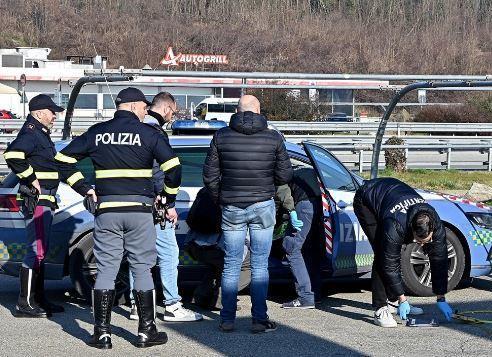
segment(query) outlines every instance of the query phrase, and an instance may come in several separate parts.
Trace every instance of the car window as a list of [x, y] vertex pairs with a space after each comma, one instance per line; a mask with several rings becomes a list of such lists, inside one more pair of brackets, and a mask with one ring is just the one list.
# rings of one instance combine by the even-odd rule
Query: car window
[[186, 187], [204, 187], [203, 178], [203, 167], [208, 151], [208, 147], [193, 147], [195, 148], [187, 147], [173, 147], [174, 151], [179, 158], [180, 162], [182, 166], [182, 182], [181, 186]]
[[77, 168], [80, 170], [88, 184], [93, 185], [95, 184], [95, 173], [92, 161], [89, 157], [84, 159], [77, 162]]
[[[182, 182], [181, 186], [192, 187], [203, 187], [203, 166], [207, 155], [208, 147], [198, 147], [193, 148], [189, 147], [183, 148], [175, 147], [174, 150], [179, 159], [182, 166]], [[77, 163], [77, 166], [84, 176], [89, 184], [94, 185], [95, 181], [95, 174], [92, 162], [90, 158], [85, 158]]]
[[327, 150], [312, 144], [304, 143], [304, 145], [310, 155], [314, 160], [318, 170], [322, 177], [323, 183], [327, 189], [333, 189], [345, 191], [355, 191], [357, 188], [349, 171], [330, 153]]
[[10, 172], [3, 180], [0, 185], [0, 187], [5, 188], [12, 188], [16, 186], [19, 180], [17, 176], [14, 173]]

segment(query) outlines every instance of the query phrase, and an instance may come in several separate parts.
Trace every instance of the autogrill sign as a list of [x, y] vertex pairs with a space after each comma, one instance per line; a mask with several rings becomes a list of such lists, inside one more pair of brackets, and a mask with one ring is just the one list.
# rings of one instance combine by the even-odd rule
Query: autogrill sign
[[166, 54], [162, 60], [160, 64], [174, 66], [178, 66], [181, 64], [229, 64], [227, 55], [200, 54], [190, 54], [180, 53], [175, 55], [172, 47], [168, 47]]

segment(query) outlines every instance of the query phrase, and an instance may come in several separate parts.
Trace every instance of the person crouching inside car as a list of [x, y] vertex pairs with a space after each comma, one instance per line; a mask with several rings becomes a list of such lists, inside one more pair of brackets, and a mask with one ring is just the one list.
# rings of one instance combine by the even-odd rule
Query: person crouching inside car
[[429, 256], [432, 279], [432, 288], [437, 297], [437, 306], [449, 322], [453, 311], [444, 298], [447, 291], [448, 273], [448, 264], [446, 236], [444, 227], [436, 211], [412, 188], [399, 180], [392, 178], [380, 178], [367, 181], [356, 192], [353, 205], [355, 213], [364, 232], [367, 236], [374, 252], [374, 261], [372, 269], [372, 305], [375, 310], [374, 317], [375, 324], [382, 327], [396, 327], [397, 323], [392, 315], [398, 313], [401, 319], [406, 320], [408, 315], [418, 315], [423, 313], [422, 309], [410, 305], [404, 293], [400, 264], [402, 245], [414, 242], [422, 246], [425, 253]]

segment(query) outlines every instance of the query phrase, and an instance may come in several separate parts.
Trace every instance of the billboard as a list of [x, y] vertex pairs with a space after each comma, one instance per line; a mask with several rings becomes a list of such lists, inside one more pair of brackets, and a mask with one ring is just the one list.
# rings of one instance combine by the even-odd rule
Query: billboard
[[170, 45], [166, 51], [166, 55], [162, 59], [160, 63], [163, 65], [176, 66], [183, 64], [197, 64], [195, 65], [204, 64], [229, 64], [228, 60], [227, 55], [201, 54], [192, 54], [180, 53], [175, 56], [173, 49]]

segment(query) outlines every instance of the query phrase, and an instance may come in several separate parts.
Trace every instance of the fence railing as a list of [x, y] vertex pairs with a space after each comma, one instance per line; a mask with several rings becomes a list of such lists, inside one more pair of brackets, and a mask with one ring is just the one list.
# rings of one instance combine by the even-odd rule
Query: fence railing
[[[406, 160], [406, 167], [412, 169], [416, 168], [435, 169], [486, 170], [492, 171], [492, 142], [487, 143], [475, 144], [435, 144], [393, 145], [383, 145], [381, 154], [379, 158], [379, 167], [384, 169], [385, 165], [384, 152], [389, 149], [404, 149]], [[331, 151], [350, 169], [362, 172], [370, 169], [373, 145], [352, 143], [342, 144], [335, 144], [331, 143], [325, 144], [317, 140], [311, 140], [322, 145]], [[0, 173], [8, 172], [5, 162], [0, 157]]]
[[[269, 123], [279, 130], [286, 133], [291, 132], [322, 132], [329, 133], [352, 132], [363, 133], [376, 132], [379, 125], [379, 122], [321, 122], [289, 121], [270, 121]], [[428, 123], [406, 122], [389, 122], [386, 127], [386, 131], [393, 132], [399, 135], [406, 133], [426, 133], [430, 134], [437, 133], [474, 133], [479, 134], [492, 132], [492, 123]], [[84, 117], [82, 118], [74, 118], [72, 122], [72, 131], [76, 133], [85, 130], [92, 125], [110, 118], [92, 118]], [[10, 131], [20, 129], [25, 121], [18, 119], [9, 119], [0, 121], [0, 131]], [[63, 122], [59, 119], [54, 126], [55, 131], [63, 129]]]
[[[408, 168], [459, 169], [478, 169], [492, 171], [492, 136], [485, 136], [486, 133], [492, 133], [492, 123], [439, 123], [389, 122], [386, 131], [391, 135], [397, 134], [405, 140], [405, 145], [395, 146], [383, 145], [383, 152], [379, 157], [380, 167], [384, 167], [384, 150], [394, 148], [404, 149]], [[286, 139], [291, 142], [298, 143], [306, 140], [315, 142], [326, 147], [351, 169], [361, 172], [370, 169], [370, 161], [375, 136], [369, 135], [377, 130], [378, 123], [356, 122], [315, 122], [277, 121], [272, 123], [276, 128], [285, 133]], [[16, 119], [0, 121], [0, 153], [15, 138], [24, 121]], [[72, 132], [77, 133], [84, 132], [88, 127], [107, 118], [89, 118], [75, 118], [72, 123]], [[54, 141], [60, 140], [62, 135], [61, 131], [63, 123], [58, 121], [54, 126], [51, 136]], [[0, 172], [8, 171], [3, 158], [0, 156]], [[453, 136], [457, 133], [471, 133], [472, 135], [465, 135]], [[415, 133], [425, 133], [428, 135], [415, 135]], [[288, 134], [293, 132], [302, 134]]]

